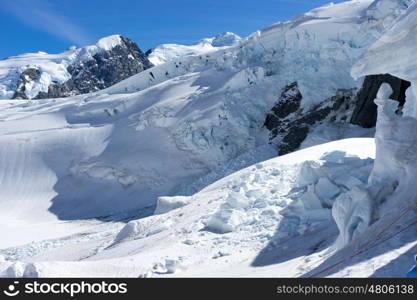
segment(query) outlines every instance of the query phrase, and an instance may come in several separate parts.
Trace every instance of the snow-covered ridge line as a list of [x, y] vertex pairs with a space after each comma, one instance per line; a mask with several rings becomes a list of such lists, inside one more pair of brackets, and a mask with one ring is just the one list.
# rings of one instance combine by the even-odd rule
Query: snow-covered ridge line
[[[139, 74], [128, 80], [132, 82], [138, 80], [143, 83], [141, 89], [166, 80], [165, 72], [169, 73], [168, 79], [188, 72], [199, 71], [203, 67], [212, 67], [222, 70], [241, 70], [246, 67], [253, 69], [260, 65], [265, 76], [270, 76], [279, 73], [278, 85], [282, 87], [293, 82], [298, 82], [303, 98], [303, 103], [307, 109], [336, 94], [338, 89], [360, 88], [362, 80], [354, 80], [350, 75], [350, 69], [371, 43], [376, 41], [397, 16], [406, 10], [409, 0], [378, 0], [382, 5], [377, 5], [371, 0], [354, 0], [325, 6], [294, 18], [286, 22], [274, 24], [243, 39], [238, 44], [227, 49], [219, 49], [215, 51], [196, 53], [171, 62], [161, 77], [143, 74]], [[133, 84], [126, 82], [120, 84], [117, 88], [106, 91], [111, 93], [118, 92], [122, 93]], [[388, 12], [384, 12], [387, 1], [389, 3]], [[177, 70], [172, 72], [172, 62]], [[321, 89], [315, 88], [319, 82]], [[328, 74], [332, 74], [331, 81]]]
[[148, 58], [154, 65], [159, 65], [170, 61], [182, 59], [188, 56], [196, 56], [206, 54], [217, 50], [222, 49], [236, 45], [241, 39], [239, 36], [231, 32], [226, 32], [217, 35], [211, 38], [206, 38], [193, 45], [165, 44], [160, 45], [148, 51], [147, 50]]
[[[85, 93], [102, 89], [152, 66], [145, 56], [133, 41], [119, 35], [113, 35], [99, 40], [96, 44], [79, 48], [71, 47], [65, 52], [58, 54], [48, 54], [43, 52], [29, 53], [11, 57], [0, 61], [0, 99], [15, 98], [21, 98], [25, 99], [61, 97]], [[105, 61], [114, 56], [115, 62]], [[112, 74], [103, 75], [106, 70]]]

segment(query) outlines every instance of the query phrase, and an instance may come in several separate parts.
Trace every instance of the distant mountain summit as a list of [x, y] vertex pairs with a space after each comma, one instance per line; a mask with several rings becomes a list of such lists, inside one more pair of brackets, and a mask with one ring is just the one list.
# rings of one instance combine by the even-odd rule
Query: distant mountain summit
[[145, 56], [133, 42], [117, 35], [105, 38], [94, 45], [54, 55], [44, 53], [26, 54], [0, 61], [0, 98], [41, 98], [96, 91], [133, 73], [139, 72], [101, 91], [62, 99], [0, 101], [0, 226], [5, 233], [0, 240], [0, 277], [216, 277], [256, 276], [261, 277], [403, 277], [415, 263], [417, 220], [415, 189], [417, 185], [417, 5], [415, 0], [353, 0], [322, 6], [284, 22], [275, 23], [242, 39], [231, 33], [205, 39], [192, 46], [160, 45]]
[[99, 40], [96, 44], [80, 48], [72, 47], [60, 54], [48, 54], [44, 52], [32, 53], [11, 57], [0, 62], [0, 98], [27, 99], [36, 99], [65, 97], [97, 91], [108, 87], [153, 66], [146, 56], [134, 41], [120, 35], [113, 35]]

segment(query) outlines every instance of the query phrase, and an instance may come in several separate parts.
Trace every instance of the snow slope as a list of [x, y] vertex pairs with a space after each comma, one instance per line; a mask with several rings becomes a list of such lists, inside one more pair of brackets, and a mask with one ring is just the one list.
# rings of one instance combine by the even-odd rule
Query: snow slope
[[163, 44], [151, 49], [151, 53], [148, 55], [148, 59], [155, 65], [159, 65], [164, 63], [170, 61], [181, 59], [188, 56], [195, 56], [202, 55], [221, 49], [225, 49], [231, 46], [236, 46], [241, 39], [238, 35], [230, 32], [224, 32], [226, 33], [219, 34], [212, 38], [207, 38], [203, 39], [196, 44], [192, 45], [167, 44]]
[[[0, 252], [4, 259], [0, 266], [1, 276], [205, 276], [312, 276], [338, 257], [331, 254], [358, 237], [348, 230], [339, 237], [339, 231], [357, 225], [356, 219], [344, 218], [344, 208], [359, 209], [354, 196], [366, 194], [375, 151], [373, 139], [349, 139], [309, 148], [261, 163], [277, 154], [268, 144], [268, 132], [261, 126], [284, 85], [297, 81], [303, 94], [302, 109], [306, 109], [334, 95], [338, 89], [359, 87], [361, 80], [355, 81], [350, 75], [351, 66], [397, 17], [406, 10], [408, 1], [378, 0], [355, 0], [317, 9], [286, 22], [275, 24], [240, 41], [238, 45], [195, 56], [187, 56], [155, 66], [102, 91], [68, 98], [27, 101], [0, 101], [0, 200], [6, 209], [0, 210], [0, 225], [2, 236], [11, 231], [16, 232], [0, 242]], [[388, 261], [397, 259], [405, 262], [415, 244], [406, 230], [382, 250], [368, 252], [351, 268], [342, 267], [324, 275], [357, 276], [378, 276]], [[364, 133], [341, 126], [326, 129], [307, 140], [306, 147], [334, 138], [360, 136]], [[387, 270], [387, 274], [400, 277], [408, 264], [402, 263], [400, 268], [394, 267]], [[381, 222], [372, 227], [360, 226], [362, 232], [376, 232], [387, 223]], [[348, 258], [354, 251], [354, 245], [346, 251]], [[391, 215], [394, 220], [400, 212], [396, 209]]]
[[[298, 16], [286, 22], [276, 23], [241, 40], [238, 45], [199, 55], [186, 56], [179, 61], [169, 61], [150, 70], [143, 72], [109, 88], [102, 93], [120, 93], [141, 90], [171, 78], [193, 72], [199, 72], [207, 68], [225, 73], [230, 72], [234, 75], [225, 86], [233, 92], [237, 86], [250, 89], [253, 84], [262, 94], [259, 98], [268, 97], [272, 92], [263, 93], [257, 85], [265, 81], [273, 82], [276, 89], [275, 97], [279, 97], [279, 91], [286, 85], [297, 82], [303, 98], [303, 108], [307, 109], [337, 94], [337, 90], [344, 89], [359, 88], [362, 83], [361, 79], [355, 80], [351, 77], [350, 72], [353, 65], [372, 43], [376, 41], [381, 35], [408, 6], [411, 0], [354, 0], [336, 4], [330, 4]], [[375, 2], [384, 3], [389, 2], [391, 8], [385, 13], [384, 5], [376, 5]]]

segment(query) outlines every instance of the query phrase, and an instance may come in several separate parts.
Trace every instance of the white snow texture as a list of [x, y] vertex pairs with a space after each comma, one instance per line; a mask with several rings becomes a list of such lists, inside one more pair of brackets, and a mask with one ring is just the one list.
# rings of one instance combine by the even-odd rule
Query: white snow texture
[[[149, 57], [155, 66], [99, 92], [59, 99], [27, 100], [10, 100], [18, 69], [34, 65], [43, 71], [40, 81], [27, 89], [28, 96], [36, 94], [52, 81], [63, 82], [69, 77], [65, 67], [73, 60], [81, 60], [119, 43], [118, 35], [102, 39], [94, 46], [70, 50], [58, 55], [40, 53], [20, 55], [0, 61], [0, 231], [0, 277], [205, 277], [209, 276], [234, 277], [368, 277], [405, 276], [417, 251], [415, 197], [417, 161], [417, 33], [417, 4], [410, 0], [353, 0], [324, 6], [284, 22], [276, 23], [243, 39], [231, 33], [225, 33], [190, 46], [167, 44], [155, 48]], [[395, 114], [398, 104], [390, 99], [391, 86], [383, 84], [375, 101], [378, 106], [378, 119], [375, 138], [360, 138], [362, 129], [336, 124], [323, 124], [310, 134], [300, 150], [280, 157], [268, 142], [268, 132], [262, 125], [284, 86], [296, 81], [303, 96], [301, 109], [306, 110], [334, 95], [340, 89], [360, 88], [364, 75], [389, 73], [411, 82], [403, 115]]]

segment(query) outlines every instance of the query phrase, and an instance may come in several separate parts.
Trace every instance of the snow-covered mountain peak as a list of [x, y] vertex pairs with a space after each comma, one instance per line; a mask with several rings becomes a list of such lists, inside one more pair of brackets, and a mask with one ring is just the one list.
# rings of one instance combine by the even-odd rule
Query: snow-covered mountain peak
[[205, 38], [201, 40], [197, 43], [193, 45], [165, 44], [159, 45], [153, 49], [149, 50], [148, 58], [154, 65], [158, 65], [162, 64], [166, 62], [180, 59], [184, 59], [190, 56], [196, 56], [209, 53], [227, 47], [235, 46], [242, 38], [231, 32], [226, 32], [218, 34], [214, 37], [209, 38]]
[[[324, 6], [285, 22], [274, 24], [243, 39], [229, 33], [202, 40], [194, 46], [168, 44], [157, 47], [148, 57], [158, 65], [144, 70], [146, 59], [133, 70], [141, 72], [99, 91], [60, 99], [0, 101], [0, 200], [4, 209], [0, 210], [0, 228], [20, 234], [4, 235], [0, 245], [0, 276], [220, 276], [373, 276], [405, 274], [415, 242], [415, 211], [411, 210], [404, 218], [397, 219], [404, 204], [400, 196], [414, 196], [415, 177], [416, 162], [416, 120], [403, 118], [394, 111], [395, 102], [385, 98], [394, 90], [385, 85], [377, 95], [380, 114], [376, 141], [369, 137], [374, 131], [349, 124], [353, 109], [361, 105], [358, 95], [381, 87], [378, 81], [354, 80], [350, 74], [353, 65], [362, 57], [352, 73], [358, 76], [389, 72], [413, 81], [415, 74], [414, 31], [416, 17], [407, 0], [354, 0]], [[71, 77], [79, 90], [90, 91], [83, 83], [117, 74], [129, 75], [133, 61], [143, 55], [126, 39], [117, 35], [105, 38], [94, 45], [78, 49], [72, 48], [60, 55], [28, 54], [13, 58], [23, 60], [45, 57], [42, 67], [25, 68], [18, 78], [22, 93], [32, 99], [39, 94], [41, 83], [51, 81], [42, 69], [54, 63], [64, 73], [82, 75]], [[120, 55], [122, 67], [113, 72], [115, 65], [100, 65]], [[384, 37], [395, 37], [399, 31], [397, 43], [382, 44]], [[92, 67], [61, 63], [77, 60]], [[391, 146], [380, 148], [386, 141]], [[396, 219], [401, 220], [386, 230]], [[84, 61], [83, 55], [94, 59]]]

